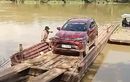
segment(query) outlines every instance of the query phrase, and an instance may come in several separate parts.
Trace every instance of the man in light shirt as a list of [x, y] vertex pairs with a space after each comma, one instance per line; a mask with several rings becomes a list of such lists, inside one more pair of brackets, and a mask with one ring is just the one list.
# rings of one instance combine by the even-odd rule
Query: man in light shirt
[[51, 29], [47, 26], [46, 25], [44, 30], [43, 31], [42, 35], [41, 39], [42, 37], [41, 42], [50, 42], [48, 41], [48, 37], [49, 33], [51, 33], [53, 32], [48, 30]]
[[47, 26], [45, 26], [45, 28], [42, 33], [41, 40], [42, 43], [46, 42], [49, 46], [49, 50], [51, 50], [51, 43], [48, 38], [50, 32], [51, 33], [53, 32], [48, 30], [51, 29]]

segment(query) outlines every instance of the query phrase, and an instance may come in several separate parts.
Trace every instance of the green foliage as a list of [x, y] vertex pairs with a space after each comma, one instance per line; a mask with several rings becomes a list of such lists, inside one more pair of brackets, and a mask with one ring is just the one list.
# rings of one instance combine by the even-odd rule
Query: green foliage
[[[115, 2], [125, 3], [130, 2], [130, 0], [23, 0], [26, 1], [39, 1], [43, 2], [54, 1], [61, 1], [65, 2], [72, 1], [82, 1], [86, 3], [90, 3], [96, 1], [101, 1], [112, 2], [110, 1]], [[9, 0], [14, 2], [17, 1], [22, 1], [20, 0]]]

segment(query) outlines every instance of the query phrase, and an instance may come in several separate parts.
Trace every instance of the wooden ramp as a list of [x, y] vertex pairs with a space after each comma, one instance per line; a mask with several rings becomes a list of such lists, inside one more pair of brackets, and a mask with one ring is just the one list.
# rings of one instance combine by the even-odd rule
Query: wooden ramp
[[122, 27], [120, 26], [111, 36], [109, 40], [111, 43], [115, 43], [126, 44], [130, 44], [130, 27]]
[[62, 74], [67, 70], [65, 69], [54, 68], [52, 69], [51, 69], [45, 73], [41, 75], [37, 76], [39, 77], [34, 78], [28, 82], [49, 82]]
[[11, 62], [12, 66], [17, 64], [20, 63], [22, 62], [20, 61], [26, 61], [24, 60], [32, 59], [40, 55], [39, 51], [40, 52], [41, 52], [45, 53], [49, 51], [49, 47], [47, 43], [40, 43], [36, 44], [28, 48], [23, 50], [24, 51], [18, 52], [12, 55], [10, 59], [11, 59]]
[[0, 73], [0, 82], [13, 82], [14, 81], [15, 82], [13, 79], [13, 81], [9, 81], [12, 79], [17, 78], [17, 74], [22, 71], [28, 69], [31, 65], [27, 63], [23, 63], [19, 64], [15, 66], [8, 68], [1, 72]]

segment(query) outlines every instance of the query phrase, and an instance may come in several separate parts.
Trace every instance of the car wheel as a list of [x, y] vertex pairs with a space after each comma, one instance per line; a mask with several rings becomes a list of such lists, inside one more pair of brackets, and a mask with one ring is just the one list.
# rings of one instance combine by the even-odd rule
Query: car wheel
[[92, 46], [95, 46], [98, 39], [98, 36], [96, 35]]
[[87, 44], [84, 52], [85, 53], [83, 53], [85, 57], [87, 55], [89, 50], [89, 46]]
[[53, 54], [57, 54], [57, 50], [52, 50]]

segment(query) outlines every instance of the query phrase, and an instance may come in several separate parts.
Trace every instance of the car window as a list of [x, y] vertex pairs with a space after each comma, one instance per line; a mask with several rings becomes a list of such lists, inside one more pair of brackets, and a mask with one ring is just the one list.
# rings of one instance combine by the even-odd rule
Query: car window
[[73, 31], [86, 31], [88, 27], [86, 26], [88, 26], [87, 23], [78, 22], [74, 22], [72, 23], [67, 23], [63, 26], [62, 30]]

